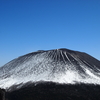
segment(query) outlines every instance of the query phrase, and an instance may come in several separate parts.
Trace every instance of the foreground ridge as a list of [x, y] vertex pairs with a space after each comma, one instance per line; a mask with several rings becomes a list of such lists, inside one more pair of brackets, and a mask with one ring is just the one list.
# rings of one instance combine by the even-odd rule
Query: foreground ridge
[[[16, 86], [11, 87], [9, 91], [6, 91], [5, 96], [6, 99], [9, 100], [100, 100], [100, 85], [86, 84], [73, 84], [75, 85], [69, 84], [70, 85], [66, 84], [59, 84], [51, 82], [43, 82], [41, 83], [31, 83], [33, 84], [29, 83], [26, 83], [23, 87], [19, 89], [13, 90]], [[0, 100], [4, 100], [2, 99], [0, 99]]]

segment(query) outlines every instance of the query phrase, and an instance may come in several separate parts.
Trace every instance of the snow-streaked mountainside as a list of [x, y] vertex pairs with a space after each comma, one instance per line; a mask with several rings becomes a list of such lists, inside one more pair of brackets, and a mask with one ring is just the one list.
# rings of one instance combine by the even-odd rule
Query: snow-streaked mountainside
[[84, 83], [87, 84], [100, 84], [100, 61], [85, 53], [71, 50], [65, 49], [54, 49], [56, 50], [39, 51], [30, 53], [23, 56], [17, 58], [13, 60], [1, 67], [0, 68], [0, 88], [5, 88], [5, 89], [9, 88], [14, 85], [19, 85], [17, 84], [23, 83], [23, 84], [31, 81], [32, 82], [38, 82], [42, 81], [47, 82], [52, 82], [68, 84]]

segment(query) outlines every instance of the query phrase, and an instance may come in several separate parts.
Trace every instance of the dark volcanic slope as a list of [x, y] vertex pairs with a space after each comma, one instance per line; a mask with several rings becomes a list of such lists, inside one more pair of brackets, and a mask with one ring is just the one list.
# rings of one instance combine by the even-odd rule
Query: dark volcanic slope
[[15, 59], [6, 64], [2, 67], [0, 69], [0, 87], [3, 88], [9, 88], [13, 85], [18, 84], [30, 82], [30, 81], [35, 82], [41, 81], [48, 82], [52, 82], [70, 84], [83, 83], [88, 84], [86, 83], [93, 84], [100, 84], [100, 61], [96, 59], [85, 53], [70, 50], [66, 49], [57, 49], [55, 50], [41, 51], [33, 52]]

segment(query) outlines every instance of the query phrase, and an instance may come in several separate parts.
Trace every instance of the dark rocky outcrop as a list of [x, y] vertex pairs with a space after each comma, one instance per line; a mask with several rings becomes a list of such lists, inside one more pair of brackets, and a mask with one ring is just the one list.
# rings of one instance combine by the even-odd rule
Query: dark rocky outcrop
[[0, 89], [0, 100], [5, 100], [5, 90], [4, 89]]

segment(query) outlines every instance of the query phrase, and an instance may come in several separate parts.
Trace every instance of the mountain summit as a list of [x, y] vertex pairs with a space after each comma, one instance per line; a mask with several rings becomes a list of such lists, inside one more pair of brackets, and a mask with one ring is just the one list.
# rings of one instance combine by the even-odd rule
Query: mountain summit
[[100, 61], [85, 53], [77, 51], [75, 51], [67, 49], [56, 49], [54, 50], [46, 50], [48, 51], [41, 50], [27, 54], [23, 56], [21, 56], [11, 61], [0, 68], [0, 87], [3, 88], [9, 88], [14, 85], [23, 84], [29, 82], [34, 82], [32, 83], [39, 82], [52, 82], [64, 84], [75, 84], [79, 83], [90, 84], [100, 84]]

